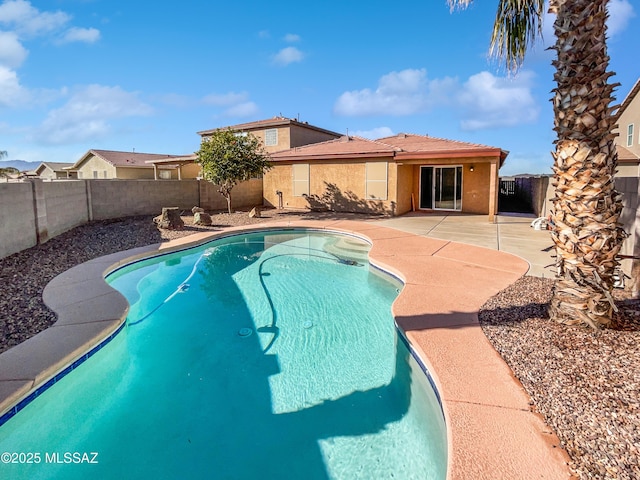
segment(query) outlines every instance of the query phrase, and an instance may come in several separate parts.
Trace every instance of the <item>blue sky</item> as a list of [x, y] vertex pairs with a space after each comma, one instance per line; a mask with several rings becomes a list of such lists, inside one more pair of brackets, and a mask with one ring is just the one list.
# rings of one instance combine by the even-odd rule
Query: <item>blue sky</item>
[[[0, 150], [7, 150], [11, 160], [75, 162], [90, 148], [170, 154], [189, 154], [199, 149], [198, 131], [282, 115], [335, 131], [373, 138], [405, 132], [498, 146], [511, 152], [500, 174], [550, 173], [554, 134], [550, 98], [553, 85], [552, 53], [544, 49], [553, 43], [552, 16], [546, 17], [544, 42], [533, 48], [518, 75], [508, 75], [500, 64], [486, 56], [497, 0], [476, 0], [468, 10], [450, 12], [445, 0], [394, 2], [332, 1], [316, 2], [247, 0], [241, 3], [208, 1], [146, 2], [111, 0], [1, 0], [0, 5]], [[611, 0], [609, 26], [610, 68], [618, 74], [610, 80], [623, 84], [616, 91], [620, 103], [640, 76], [639, 53], [640, 25], [638, 0]]]

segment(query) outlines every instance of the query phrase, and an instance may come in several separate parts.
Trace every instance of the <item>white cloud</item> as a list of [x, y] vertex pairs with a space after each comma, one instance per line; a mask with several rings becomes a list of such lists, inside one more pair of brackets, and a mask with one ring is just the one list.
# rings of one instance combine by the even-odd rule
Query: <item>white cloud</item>
[[19, 35], [34, 36], [45, 34], [56, 30], [62, 27], [69, 22], [71, 17], [67, 14], [59, 11], [55, 12], [41, 12], [36, 8], [32, 6], [30, 2], [23, 0], [10, 0], [3, 3], [0, 7], [0, 23], [13, 28]]
[[488, 72], [482, 72], [472, 76], [462, 85], [457, 79], [447, 77], [429, 80], [425, 69], [408, 69], [398, 72], [392, 72], [381, 77], [375, 90], [367, 88], [343, 93], [334, 104], [334, 112], [339, 115], [348, 116], [373, 116], [384, 115], [405, 116], [427, 112], [439, 107], [446, 107], [459, 114], [461, 129], [474, 130], [497, 127], [511, 126], [536, 121], [539, 111], [531, 92], [534, 74], [523, 70], [518, 76], [511, 78], [497, 77]]
[[15, 71], [0, 65], [0, 107], [14, 107], [28, 102], [30, 98], [30, 94], [25, 88], [21, 86], [16, 72]]
[[223, 107], [224, 109], [221, 113], [222, 116], [229, 117], [248, 117], [256, 115], [259, 111], [258, 106], [253, 102], [249, 100], [249, 94], [246, 92], [230, 92], [223, 94], [209, 94], [202, 99], [203, 103], [216, 107]]
[[85, 42], [83, 43], [94, 43], [100, 39], [100, 31], [94, 28], [84, 28], [72, 27], [65, 32], [59, 42], [60, 43]]
[[295, 34], [286, 34], [284, 38], [285, 41], [289, 43], [295, 43], [300, 41], [301, 39], [301, 37], [299, 35]]
[[280, 66], [285, 66], [297, 62], [301, 62], [304, 57], [304, 53], [298, 49], [294, 47], [287, 47], [280, 50], [273, 58], [273, 63]]
[[0, 31], [0, 65], [4, 65], [11, 68], [16, 68], [20, 66], [26, 58], [28, 54], [28, 52], [19, 41], [17, 35], [12, 32], [4, 32]]
[[228, 106], [237, 104], [243, 102], [247, 101], [248, 97], [248, 93], [244, 92], [237, 93], [235, 92], [229, 92], [225, 94], [209, 94], [202, 99], [205, 104], [216, 106]]
[[398, 72], [392, 72], [381, 77], [378, 83], [378, 88], [374, 90], [368, 88], [346, 92], [341, 95], [334, 106], [334, 112], [339, 115], [350, 116], [385, 115], [393, 115], [400, 116], [414, 114], [425, 111], [446, 100], [449, 91], [455, 83], [455, 79], [447, 78], [438, 80], [428, 81], [425, 69], [408, 69]]
[[43, 143], [54, 144], [72, 143], [102, 138], [109, 134], [111, 127], [110, 121], [115, 119], [134, 116], [146, 116], [152, 113], [151, 107], [139, 100], [136, 93], [124, 91], [119, 87], [113, 87], [98, 85], [91, 85], [81, 88], [74, 92], [68, 102], [60, 108], [50, 111], [33, 140]]
[[463, 109], [463, 118], [461, 122], [461, 127], [466, 130], [476, 130], [497, 127], [507, 127], [535, 121], [539, 113], [539, 109], [531, 93], [534, 74], [529, 71], [523, 71], [518, 76], [509, 78], [497, 77], [488, 72], [481, 72], [470, 77], [457, 96], [457, 104]]
[[223, 113], [224, 116], [229, 117], [242, 118], [255, 116], [259, 111], [258, 106], [254, 102], [245, 102], [234, 105], [226, 109]]
[[626, 29], [631, 18], [636, 16], [632, 4], [627, 0], [610, 0], [608, 4], [608, 9], [609, 17], [607, 21], [607, 26], [608, 28], [607, 32], [609, 36], [617, 35]]
[[352, 135], [370, 139], [375, 139], [387, 137], [394, 135], [394, 132], [388, 127], [384, 126], [382, 127], [378, 127], [368, 130], [360, 130], [352, 132]]

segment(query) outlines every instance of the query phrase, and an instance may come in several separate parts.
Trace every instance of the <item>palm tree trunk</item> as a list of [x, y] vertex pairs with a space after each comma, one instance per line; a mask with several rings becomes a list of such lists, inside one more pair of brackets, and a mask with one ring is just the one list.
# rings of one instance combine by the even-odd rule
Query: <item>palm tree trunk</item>
[[552, 218], [554, 225], [552, 235], [556, 248], [559, 279], [556, 285], [549, 310], [551, 318], [566, 324], [586, 324], [596, 329], [610, 324], [615, 306], [611, 294], [613, 287], [615, 270], [619, 263], [617, 257], [626, 235], [618, 221], [622, 208], [621, 195], [613, 188], [617, 161], [612, 131], [615, 126], [614, 107], [610, 106], [616, 84], [607, 84], [608, 78], [614, 74], [607, 71], [609, 60], [606, 49], [605, 25], [607, 0], [551, 0], [550, 9], [557, 14], [554, 26], [557, 38], [555, 48], [558, 57], [553, 63], [556, 69], [553, 104], [557, 137], [554, 158], [554, 184], [556, 188]]

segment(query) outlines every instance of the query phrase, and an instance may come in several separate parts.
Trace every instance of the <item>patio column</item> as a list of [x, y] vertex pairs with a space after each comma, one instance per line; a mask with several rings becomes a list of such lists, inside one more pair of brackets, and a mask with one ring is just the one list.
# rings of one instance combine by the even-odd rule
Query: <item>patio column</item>
[[157, 164], [153, 163], [154, 175], [154, 180], [158, 180], [158, 173]]
[[178, 164], [177, 168], [178, 174], [178, 180], [182, 180], [181, 174], [181, 170], [182, 164]]
[[496, 215], [498, 212], [498, 202], [499, 184], [498, 163], [499, 159], [490, 162], [490, 181], [489, 204], [489, 217], [488, 219], [490, 223], [495, 223], [496, 219]]

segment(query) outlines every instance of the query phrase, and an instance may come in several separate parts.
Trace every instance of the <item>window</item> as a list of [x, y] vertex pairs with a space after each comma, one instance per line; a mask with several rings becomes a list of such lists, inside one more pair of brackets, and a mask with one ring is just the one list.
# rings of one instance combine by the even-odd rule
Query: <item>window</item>
[[93, 176], [94, 179], [98, 179], [99, 178], [98, 174], [99, 176], [99, 172], [94, 170], [93, 172], [92, 170]]
[[298, 197], [302, 196], [309, 195], [309, 164], [292, 164], [293, 190], [293, 195]]
[[627, 146], [629, 147], [633, 146], [634, 125], [635, 124], [630, 124], [628, 125], [627, 138]]
[[159, 178], [162, 179], [171, 179], [171, 171], [169, 170], [160, 170], [159, 173]]
[[388, 166], [387, 162], [368, 162], [366, 165], [366, 199], [387, 200], [387, 174]]
[[278, 133], [277, 129], [270, 129], [265, 131], [265, 146], [276, 146], [278, 143]]

